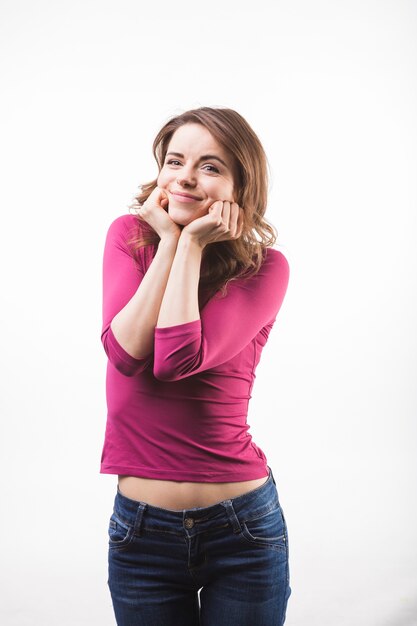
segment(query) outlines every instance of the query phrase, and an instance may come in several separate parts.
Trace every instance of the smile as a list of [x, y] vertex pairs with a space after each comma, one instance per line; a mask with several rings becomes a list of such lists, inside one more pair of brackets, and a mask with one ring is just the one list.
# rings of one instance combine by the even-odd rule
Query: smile
[[189, 194], [170, 192], [171, 195], [173, 199], [179, 202], [188, 203], [199, 201], [202, 199], [200, 198]]

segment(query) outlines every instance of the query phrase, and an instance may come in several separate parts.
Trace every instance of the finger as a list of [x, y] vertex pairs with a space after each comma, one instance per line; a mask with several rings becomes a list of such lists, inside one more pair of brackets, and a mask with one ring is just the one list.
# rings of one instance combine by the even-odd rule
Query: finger
[[241, 214], [239, 205], [237, 203], [233, 202], [231, 205], [229, 224], [228, 235], [229, 233], [229, 238], [233, 239], [237, 238], [239, 230], [240, 224], [239, 219]]
[[159, 200], [159, 199], [161, 195], [161, 189], [157, 186], [156, 186], [149, 196], [148, 198], [155, 201], [155, 200]]
[[232, 236], [234, 236], [237, 230], [240, 213], [239, 205], [237, 203], [233, 202], [232, 204], [231, 202], [230, 219], [230, 226], [229, 226]]
[[223, 202], [221, 201], [215, 201], [209, 208], [209, 213], [213, 218], [217, 226], [220, 226], [222, 223], [222, 214]]
[[209, 212], [211, 212], [219, 215], [220, 217], [221, 215], [223, 206], [223, 202], [219, 200], [220, 201], [215, 201], [209, 208]]
[[223, 223], [225, 224], [228, 229], [230, 229], [231, 206], [231, 203], [228, 201], [224, 201], [223, 203], [222, 218]]
[[236, 238], [238, 238], [242, 235], [244, 222], [244, 212], [242, 208], [239, 208], [239, 215], [237, 227], [237, 231]]
[[166, 208], [168, 201], [168, 197], [165, 191], [159, 187], [156, 186], [147, 199], [146, 202], [150, 207], [154, 207], [159, 206], [163, 208]]

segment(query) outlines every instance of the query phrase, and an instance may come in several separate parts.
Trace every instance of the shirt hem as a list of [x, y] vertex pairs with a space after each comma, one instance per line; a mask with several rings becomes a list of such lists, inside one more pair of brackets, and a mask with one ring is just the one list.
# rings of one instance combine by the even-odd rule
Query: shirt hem
[[256, 469], [248, 470], [237, 469], [236, 471], [230, 470], [223, 472], [205, 471], [201, 472], [182, 470], [170, 470], [133, 467], [100, 464], [100, 474], [109, 474], [126, 475], [153, 479], [192, 482], [238, 482], [257, 479], [265, 477], [269, 475], [268, 465], [264, 463]]

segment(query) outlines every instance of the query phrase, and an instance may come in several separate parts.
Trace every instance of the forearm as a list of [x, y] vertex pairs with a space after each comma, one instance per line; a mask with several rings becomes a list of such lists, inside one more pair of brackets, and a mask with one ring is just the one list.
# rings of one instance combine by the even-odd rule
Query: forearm
[[200, 318], [198, 298], [198, 288], [202, 255], [202, 247], [190, 237], [184, 234], [179, 237], [177, 249], [161, 304], [156, 326], [160, 328], [183, 324]]
[[160, 240], [157, 251], [149, 268], [143, 278], [136, 292], [123, 309], [114, 316], [110, 326], [115, 337], [125, 351], [133, 357], [138, 359], [147, 356], [153, 351], [154, 341], [154, 330], [173, 261], [175, 257], [178, 241], [176, 237], [172, 237]]

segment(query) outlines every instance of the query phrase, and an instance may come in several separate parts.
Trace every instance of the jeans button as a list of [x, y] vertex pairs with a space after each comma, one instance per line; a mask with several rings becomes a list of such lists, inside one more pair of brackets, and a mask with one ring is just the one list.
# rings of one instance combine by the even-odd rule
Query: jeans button
[[187, 518], [184, 520], [184, 524], [187, 529], [189, 529], [193, 528], [195, 522], [194, 521], [192, 518]]

